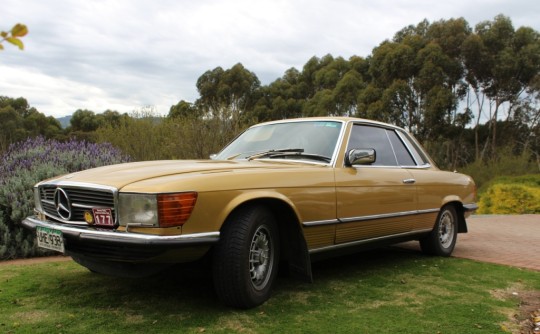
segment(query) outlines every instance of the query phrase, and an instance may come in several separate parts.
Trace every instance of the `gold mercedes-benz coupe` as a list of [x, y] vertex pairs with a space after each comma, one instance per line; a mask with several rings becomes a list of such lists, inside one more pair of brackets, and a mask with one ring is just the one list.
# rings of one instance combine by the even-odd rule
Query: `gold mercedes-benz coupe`
[[168, 161], [148, 161], [107, 166], [65, 175], [38, 183], [35, 187], [35, 214], [23, 221], [23, 226], [36, 231], [38, 246], [64, 253], [92, 271], [111, 275], [128, 276], [150, 274], [171, 265], [207, 258], [211, 260], [214, 284], [218, 297], [226, 304], [243, 308], [258, 306], [269, 298], [279, 265], [286, 265], [291, 273], [311, 281], [311, 260], [318, 256], [410, 240], [419, 240], [422, 250], [428, 254], [450, 256], [455, 246], [458, 233], [467, 232], [466, 217], [476, 209], [474, 181], [467, 175], [439, 170], [419, 144], [407, 131], [391, 125], [362, 119], [332, 117], [295, 119], [264, 123], [250, 127], [210, 160]]

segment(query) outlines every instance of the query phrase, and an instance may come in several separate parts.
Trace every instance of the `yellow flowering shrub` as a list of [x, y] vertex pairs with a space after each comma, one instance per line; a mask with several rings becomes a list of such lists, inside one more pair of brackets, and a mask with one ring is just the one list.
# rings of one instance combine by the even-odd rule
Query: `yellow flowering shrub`
[[515, 184], [497, 183], [490, 186], [482, 195], [480, 199], [478, 214], [540, 214], [540, 187], [535, 185], [521, 184]]

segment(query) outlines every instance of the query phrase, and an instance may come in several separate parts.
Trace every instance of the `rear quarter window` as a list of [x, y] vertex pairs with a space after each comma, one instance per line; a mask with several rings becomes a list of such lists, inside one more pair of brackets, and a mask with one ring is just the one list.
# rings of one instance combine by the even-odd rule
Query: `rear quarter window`
[[410, 137], [410, 135], [402, 131], [399, 131], [399, 136], [403, 141], [403, 142], [407, 147], [413, 156], [415, 160], [418, 165], [425, 165], [430, 163], [429, 160], [426, 155], [416, 142], [415, 140]]

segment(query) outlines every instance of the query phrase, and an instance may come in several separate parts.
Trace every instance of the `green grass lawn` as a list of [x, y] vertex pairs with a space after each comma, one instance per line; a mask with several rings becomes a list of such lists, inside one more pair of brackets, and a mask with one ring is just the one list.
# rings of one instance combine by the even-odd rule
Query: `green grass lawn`
[[202, 269], [171, 270], [158, 276], [144, 279], [120, 279], [94, 274], [72, 262], [65, 262], [4, 266], [0, 267], [0, 333], [393, 333], [491, 333], [504, 333], [519, 328], [510, 321], [519, 311], [520, 295], [540, 292], [540, 272], [531, 271], [453, 258], [426, 257], [415, 252], [390, 248], [314, 263], [314, 284], [306, 284], [285, 276], [279, 278], [272, 299], [262, 306], [248, 311], [223, 307], [215, 298], [209, 273]]

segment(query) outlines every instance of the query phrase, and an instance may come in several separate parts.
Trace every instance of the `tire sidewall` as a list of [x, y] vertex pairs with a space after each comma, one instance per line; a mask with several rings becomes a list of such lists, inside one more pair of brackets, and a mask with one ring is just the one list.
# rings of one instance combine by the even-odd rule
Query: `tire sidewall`
[[[268, 300], [277, 275], [280, 252], [280, 247], [278, 226], [274, 216], [270, 210], [262, 206], [247, 206], [236, 211], [228, 218], [221, 232], [220, 240], [214, 249], [213, 262], [213, 279], [217, 295], [226, 305], [242, 308], [250, 308], [260, 305]], [[256, 288], [251, 280], [250, 269], [250, 259], [251, 243], [256, 232], [261, 226], [265, 227], [272, 242], [270, 249], [274, 252], [270, 270], [264, 286]]]
[[[457, 214], [455, 208], [450, 205], [442, 208], [437, 218], [437, 223], [433, 232], [434, 245], [438, 254], [442, 256], [450, 256], [454, 250], [457, 239], [457, 231], [458, 227]], [[440, 240], [439, 230], [442, 223], [442, 219], [447, 213], [451, 216], [453, 227], [452, 236], [452, 240], [450, 244], [445, 248]]]

